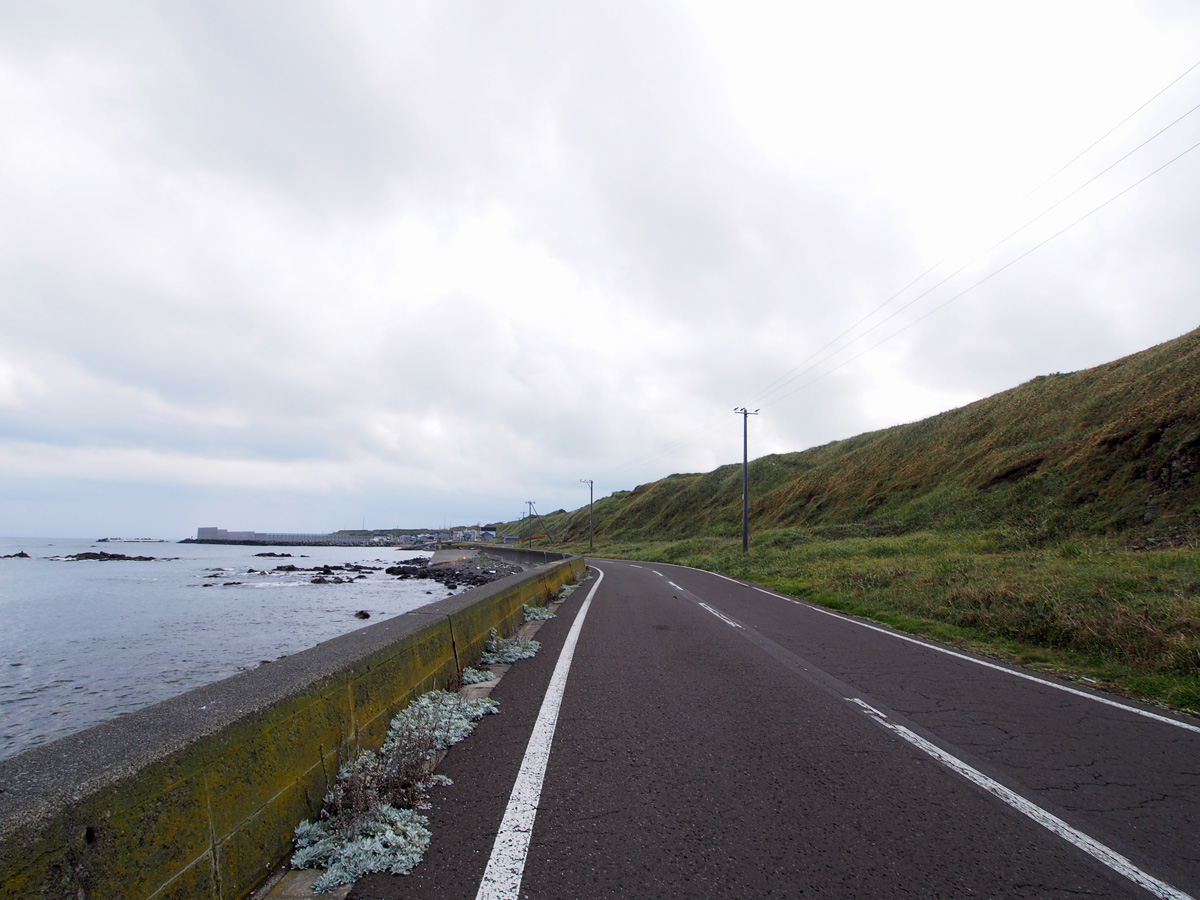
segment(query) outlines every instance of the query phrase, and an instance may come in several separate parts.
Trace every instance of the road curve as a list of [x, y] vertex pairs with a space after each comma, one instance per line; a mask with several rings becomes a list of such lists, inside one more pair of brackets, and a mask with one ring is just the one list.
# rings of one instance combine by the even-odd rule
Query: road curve
[[[485, 718], [472, 738], [451, 750], [441, 769], [455, 784], [436, 793], [430, 816], [435, 839], [424, 861], [410, 877], [371, 875], [357, 883], [349, 898], [779, 897], [1200, 898], [1200, 729], [1195, 722], [1046, 679], [1030, 679], [1006, 667], [890, 632], [721, 576], [675, 566], [598, 560], [603, 582], [586, 582], [539, 632], [542, 653], [513, 667], [493, 693], [503, 715]], [[503, 894], [480, 888], [545, 698], [555, 693], [562, 686], [527, 850]], [[586, 600], [587, 607], [566, 671], [559, 655]]]

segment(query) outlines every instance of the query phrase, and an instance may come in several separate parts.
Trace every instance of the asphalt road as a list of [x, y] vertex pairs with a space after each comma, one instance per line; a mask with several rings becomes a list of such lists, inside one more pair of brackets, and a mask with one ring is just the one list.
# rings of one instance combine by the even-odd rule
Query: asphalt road
[[[1200, 724], [1074, 685], [1025, 677], [983, 659], [957, 654], [712, 574], [671, 566], [595, 561], [604, 579], [585, 583], [539, 632], [542, 653], [513, 667], [493, 693], [503, 714], [484, 718], [472, 738], [452, 749], [440, 768], [455, 784], [436, 791], [430, 816], [435, 838], [425, 860], [411, 876], [368, 876], [354, 887], [350, 899], [516, 897], [534, 898], [667, 897], [961, 898], [1200, 897]], [[563, 690], [553, 732], [526, 852], [508, 855], [498, 868], [487, 869], [544, 697], [556, 695], [551, 676], [588, 597]]]

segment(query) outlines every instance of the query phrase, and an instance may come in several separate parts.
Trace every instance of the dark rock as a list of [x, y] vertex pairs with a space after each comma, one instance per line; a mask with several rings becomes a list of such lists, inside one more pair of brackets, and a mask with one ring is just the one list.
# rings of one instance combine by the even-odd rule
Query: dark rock
[[85, 560], [106, 561], [155, 561], [156, 557], [144, 556], [130, 556], [119, 553], [109, 553], [105, 551], [95, 552], [91, 551], [74, 554], [71, 554], [60, 558], [64, 560], [81, 561]]
[[31, 558], [27, 552], [23, 551], [19, 551], [19, 552], [2, 556], [0, 558], [22, 558], [27, 559]]
[[431, 575], [425, 575], [426, 571], [425, 567], [406, 565], [402, 565], [392, 566], [385, 569], [385, 574], [390, 575], [408, 578], [415, 577], [435, 577]]
[[473, 559], [467, 559], [430, 567], [424, 559], [407, 560], [400, 564], [388, 567], [384, 573], [402, 579], [419, 578], [437, 581], [453, 591], [462, 586], [473, 587], [482, 585], [517, 572], [522, 571], [521, 567], [498, 562], [482, 555]]
[[365, 610], [360, 610], [353, 614], [357, 619], [370, 619], [370, 613]]

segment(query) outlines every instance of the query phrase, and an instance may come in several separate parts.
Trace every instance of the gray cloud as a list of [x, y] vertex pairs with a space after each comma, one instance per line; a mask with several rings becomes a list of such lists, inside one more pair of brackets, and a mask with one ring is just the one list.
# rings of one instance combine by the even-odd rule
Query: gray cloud
[[[715, 52], [709, 9], [698, 4], [379, 4], [181, 3], [94, 7], [70, 2], [9, 6], [0, 15], [0, 114], [14, 124], [0, 139], [0, 416], [0, 531], [188, 531], [200, 524], [267, 529], [340, 527], [512, 517], [531, 496], [547, 509], [582, 504], [578, 478], [596, 476], [601, 492], [737, 458], [741, 439], [731, 407], [751, 400], [915, 277], [931, 262], [927, 222], [1006, 173], [1004, 154], [961, 160], [1013, 137], [1014, 167], [1046, 145], [1043, 173], [1132, 106], [1114, 101], [1067, 136], [1045, 133], [1056, 121], [1027, 84], [970, 67], [989, 47], [944, 47], [959, 82], [980, 84], [976, 109], [949, 110], [912, 89], [927, 75], [895, 68], [870, 74], [895, 109], [878, 113], [859, 57], [878, 36], [849, 34], [819, 5], [755, 6], [763, 60]], [[1050, 371], [1093, 365], [1194, 328], [1197, 161], [1187, 158], [1032, 255], [858, 359], [850, 360], [1051, 232], [1031, 233], [763, 400], [752, 433], [756, 452], [796, 449], [937, 411]], [[766, 79], [774, 127], [791, 130], [784, 146], [764, 138], [735, 78], [766, 61], [790, 71], [777, 41], [817, 33], [844, 61], [825, 79]], [[1128, 9], [1130, 66], [1147, 47], [1182, 58], [1198, 48], [1165, 4]], [[1193, 78], [1098, 157], [1092, 171], [1159, 127], [1200, 88]], [[1086, 47], [1063, 48], [1063, 77], [1041, 93], [1084, 101]], [[1158, 164], [1111, 174], [1074, 211], [1078, 215]], [[1185, 148], [1197, 131], [1183, 127], [1155, 160]], [[1044, 46], [1023, 48], [1025, 68], [1045, 65]], [[848, 141], [880, 114], [870, 146]], [[936, 11], [912, 12], [915, 29], [932, 27]], [[975, 42], [1002, 25], [974, 20]], [[958, 126], [989, 121], [986, 135]]]

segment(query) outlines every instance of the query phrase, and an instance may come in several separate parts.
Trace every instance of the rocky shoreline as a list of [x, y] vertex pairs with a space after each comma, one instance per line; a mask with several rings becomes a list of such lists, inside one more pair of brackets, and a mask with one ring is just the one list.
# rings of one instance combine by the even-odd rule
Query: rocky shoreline
[[421, 558], [411, 559], [385, 569], [385, 573], [401, 580], [416, 578], [435, 580], [452, 590], [462, 586], [471, 587], [480, 586], [525, 570], [521, 566], [505, 563], [481, 554], [446, 562], [435, 562]]
[[[372, 566], [359, 563], [329, 564], [307, 567], [288, 563], [275, 566], [269, 573], [265, 570], [248, 569], [246, 575], [289, 574], [309, 574], [312, 584], [350, 584], [367, 578], [368, 574], [383, 569], [384, 573], [399, 580], [422, 579], [436, 581], [451, 591], [463, 587], [477, 587], [525, 570], [521, 566], [505, 563], [480, 554], [448, 561], [436, 562], [420, 557], [408, 559], [391, 566]], [[212, 587], [219, 583], [228, 586], [241, 585], [241, 581], [220, 581], [226, 576], [226, 572], [218, 571], [206, 575], [207, 581], [203, 586]], [[263, 553], [256, 556], [291, 556], [287, 554]]]

